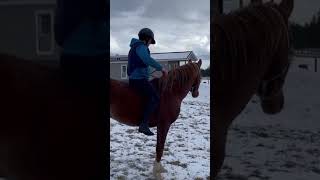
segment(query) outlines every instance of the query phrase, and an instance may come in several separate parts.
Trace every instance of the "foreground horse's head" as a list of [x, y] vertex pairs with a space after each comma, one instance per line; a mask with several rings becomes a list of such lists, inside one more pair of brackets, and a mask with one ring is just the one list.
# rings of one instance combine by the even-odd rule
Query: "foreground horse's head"
[[261, 105], [264, 112], [268, 114], [275, 114], [280, 112], [283, 108], [284, 104], [284, 100], [283, 87], [290, 63], [289, 52], [290, 46], [289, 46], [288, 23], [288, 19], [293, 9], [293, 0], [283, 0], [279, 5], [275, 5], [271, 3], [271, 4], [281, 15], [284, 28], [286, 32], [283, 40], [280, 46], [283, 47], [284, 51], [274, 59], [271, 65], [262, 80], [259, 86], [257, 94], [261, 100]]
[[272, 114], [280, 112], [284, 106], [284, 96], [283, 87], [290, 63], [289, 52], [288, 19], [293, 9], [294, 4], [294, 0], [283, 0], [278, 4], [270, 2], [264, 4], [260, 3], [253, 4], [247, 7], [235, 11], [228, 14], [217, 15], [213, 21], [213, 28], [215, 33], [213, 35], [214, 58], [213, 81], [214, 85], [213, 94], [213, 113], [215, 117], [215, 124], [213, 127], [213, 134], [212, 139], [213, 143], [213, 156], [215, 160], [213, 166], [213, 177], [215, 178], [223, 165], [226, 154], [227, 140], [227, 135], [231, 125], [234, 120], [244, 109], [255, 92], [260, 97], [262, 109], [265, 113]]

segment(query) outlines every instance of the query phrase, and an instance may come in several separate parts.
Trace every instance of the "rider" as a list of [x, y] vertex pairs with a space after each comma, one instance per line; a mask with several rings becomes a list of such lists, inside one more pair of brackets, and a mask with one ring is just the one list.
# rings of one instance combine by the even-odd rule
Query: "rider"
[[154, 39], [154, 33], [148, 28], [144, 28], [140, 30], [138, 35], [140, 39], [132, 38], [130, 45], [131, 48], [128, 55], [128, 68], [127, 73], [129, 77], [129, 85], [140, 93], [140, 94], [148, 99], [145, 109], [144, 108], [143, 118], [139, 126], [139, 132], [143, 133], [146, 135], [154, 135], [154, 133], [150, 131], [148, 123], [151, 114], [157, 106], [159, 102], [159, 97], [157, 93], [149, 81], [149, 77], [150, 73], [149, 70], [149, 66], [153, 67], [158, 71], [162, 71], [163, 75], [166, 76], [168, 72], [156, 61], [150, 56], [150, 52], [149, 48], [148, 48], [150, 44], [154, 44], [156, 43]]

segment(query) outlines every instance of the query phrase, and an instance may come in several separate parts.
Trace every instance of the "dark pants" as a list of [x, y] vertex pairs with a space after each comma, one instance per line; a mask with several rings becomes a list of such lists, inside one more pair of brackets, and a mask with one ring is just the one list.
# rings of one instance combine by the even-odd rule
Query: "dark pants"
[[142, 123], [148, 123], [151, 113], [156, 109], [159, 103], [159, 95], [149, 81], [145, 79], [129, 79], [129, 85], [138, 92], [138, 93], [147, 98], [147, 102], [144, 111], [143, 116]]

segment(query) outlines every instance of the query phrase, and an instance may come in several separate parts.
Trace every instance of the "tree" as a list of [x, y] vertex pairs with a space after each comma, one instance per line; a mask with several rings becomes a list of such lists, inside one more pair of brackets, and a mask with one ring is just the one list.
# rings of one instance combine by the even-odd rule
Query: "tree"
[[262, 0], [251, 0], [251, 3], [254, 4], [254, 3], [258, 4], [262, 4]]
[[239, 0], [239, 7], [242, 8], [243, 6], [243, 0]]
[[209, 67], [204, 70], [205, 69], [201, 69], [201, 76], [204, 77], [210, 77], [210, 65]]
[[292, 37], [292, 42], [295, 49], [312, 48], [320, 48], [320, 9], [312, 18], [310, 22], [308, 22], [303, 25], [297, 24], [293, 22], [289, 22], [289, 30]]

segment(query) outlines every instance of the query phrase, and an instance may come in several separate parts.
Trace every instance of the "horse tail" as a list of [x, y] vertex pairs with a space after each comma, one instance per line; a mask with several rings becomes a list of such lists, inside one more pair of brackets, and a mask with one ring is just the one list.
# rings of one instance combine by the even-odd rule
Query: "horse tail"
[[287, 19], [289, 18], [293, 10], [294, 6], [294, 0], [282, 0], [280, 4], [279, 5], [280, 8], [282, 12], [285, 17], [283, 18]]

